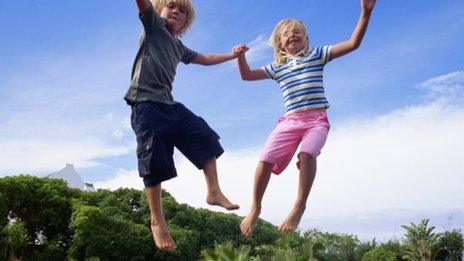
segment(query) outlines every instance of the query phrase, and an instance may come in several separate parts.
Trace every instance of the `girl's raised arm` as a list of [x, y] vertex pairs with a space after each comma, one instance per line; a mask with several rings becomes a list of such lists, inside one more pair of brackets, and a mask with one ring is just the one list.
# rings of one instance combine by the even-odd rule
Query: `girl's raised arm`
[[352, 34], [350, 39], [336, 44], [332, 46], [330, 53], [330, 60], [340, 57], [358, 48], [360, 45], [367, 29], [371, 14], [377, 0], [361, 0], [361, 11], [359, 19], [357, 24]]
[[238, 67], [242, 80], [252, 81], [257, 80], [262, 80], [267, 78], [263, 69], [256, 69], [252, 70], [250, 69], [247, 61], [245, 55], [245, 53], [248, 49], [248, 47], [244, 45], [240, 45], [237, 47], [240, 54], [237, 59]]

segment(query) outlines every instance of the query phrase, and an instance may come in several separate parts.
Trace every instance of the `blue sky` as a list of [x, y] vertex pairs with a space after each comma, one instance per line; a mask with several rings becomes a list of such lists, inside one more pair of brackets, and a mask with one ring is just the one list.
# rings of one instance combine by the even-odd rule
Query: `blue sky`
[[[414, 209], [463, 209], [464, 198], [457, 185], [464, 182], [462, 157], [456, 153], [464, 148], [464, 107], [464, 52], [460, 51], [464, 43], [464, 2], [460, 0], [428, 1], [380, 1], [374, 11], [368, 31], [361, 47], [353, 53], [329, 63], [325, 69], [326, 94], [332, 106], [328, 111], [332, 127], [327, 144], [319, 160], [319, 171], [314, 190], [311, 195], [311, 217], [345, 215], [395, 208]], [[1, 1], [0, 6], [0, 95], [3, 99], [0, 105], [0, 176], [24, 173], [42, 176], [63, 168], [66, 163], [72, 163], [83, 178], [102, 187], [142, 186], [136, 174], [135, 139], [129, 124], [130, 109], [122, 99], [129, 85], [131, 67], [136, 51], [141, 28], [134, 1], [35, 1], [21, 2]], [[207, 120], [220, 136], [227, 153], [218, 163], [224, 189], [242, 205], [241, 214], [245, 214], [251, 195], [252, 174], [261, 148], [283, 108], [278, 85], [272, 81], [244, 82], [240, 81], [234, 61], [212, 67], [179, 65], [173, 93], [176, 99]], [[292, 17], [303, 20], [308, 26], [310, 41], [313, 46], [337, 43], [349, 37], [359, 16], [359, 1], [316, 0], [312, 1], [257, 1], [196, 0], [197, 20], [182, 40], [186, 45], [202, 53], [227, 52], [236, 44], [243, 42], [252, 47], [247, 55], [251, 65], [257, 67], [272, 62], [272, 50], [266, 41], [275, 25], [280, 19]], [[282, 193], [282, 186], [289, 191], [296, 189], [296, 169], [291, 165], [284, 176], [275, 179], [278, 184], [271, 184], [267, 196], [269, 201], [282, 203], [262, 215], [272, 221], [282, 219], [295, 195], [286, 192], [284, 198], [274, 198]], [[166, 186], [180, 201], [204, 208], [203, 196], [183, 195], [183, 184], [195, 184], [203, 189], [204, 183], [195, 170], [177, 152], [176, 157], [180, 177]], [[246, 193], [236, 193], [238, 187], [247, 187]], [[353, 204], [344, 204], [348, 194]], [[383, 192], [374, 197], [373, 191]], [[400, 187], [409, 187], [407, 193]]]

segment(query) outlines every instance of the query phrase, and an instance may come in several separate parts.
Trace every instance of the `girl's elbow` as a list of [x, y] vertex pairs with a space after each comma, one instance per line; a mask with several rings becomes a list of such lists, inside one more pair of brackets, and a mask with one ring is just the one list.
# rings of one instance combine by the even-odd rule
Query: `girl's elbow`
[[357, 49], [361, 46], [361, 40], [357, 40], [359, 41], [355, 41], [351, 42], [350, 47], [351, 51], [353, 51]]

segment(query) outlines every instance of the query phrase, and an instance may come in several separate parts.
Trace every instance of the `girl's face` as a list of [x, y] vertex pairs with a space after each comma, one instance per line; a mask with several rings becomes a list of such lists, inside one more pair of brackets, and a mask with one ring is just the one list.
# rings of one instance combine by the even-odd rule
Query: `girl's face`
[[298, 24], [289, 23], [282, 28], [280, 39], [281, 43], [281, 45], [287, 54], [291, 55], [295, 55], [305, 48], [305, 40], [306, 36], [302, 27]]
[[160, 16], [164, 19], [165, 19], [167, 27], [172, 36], [177, 36], [178, 34], [185, 25], [186, 20], [187, 16], [187, 12], [186, 8], [175, 1], [170, 1], [162, 10]]

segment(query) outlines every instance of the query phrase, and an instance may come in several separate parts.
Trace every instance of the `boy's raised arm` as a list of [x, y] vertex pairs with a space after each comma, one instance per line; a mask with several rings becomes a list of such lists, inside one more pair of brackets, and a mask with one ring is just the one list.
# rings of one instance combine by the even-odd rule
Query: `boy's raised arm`
[[214, 65], [234, 59], [238, 57], [243, 50], [238, 47], [241, 45], [238, 45], [234, 47], [230, 53], [214, 54], [198, 54], [192, 61], [192, 63], [196, 64], [205, 65]]
[[336, 44], [332, 46], [330, 53], [330, 60], [340, 57], [358, 48], [360, 45], [367, 29], [369, 21], [371, 14], [377, 0], [361, 0], [361, 11], [359, 19], [357, 24], [352, 34], [350, 39]]
[[144, 13], [148, 8], [150, 8], [151, 5], [150, 0], [136, 0], [136, 3], [140, 13]]
[[237, 57], [236, 56], [232, 51], [231, 53], [217, 54], [198, 54], [192, 61], [192, 63], [196, 64], [205, 65], [214, 65], [231, 60]]

